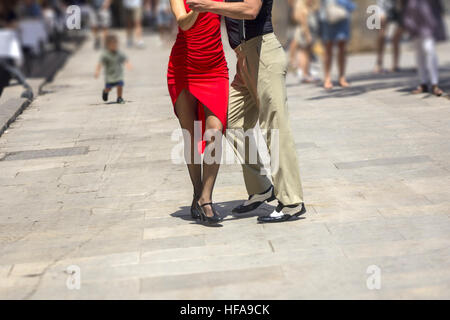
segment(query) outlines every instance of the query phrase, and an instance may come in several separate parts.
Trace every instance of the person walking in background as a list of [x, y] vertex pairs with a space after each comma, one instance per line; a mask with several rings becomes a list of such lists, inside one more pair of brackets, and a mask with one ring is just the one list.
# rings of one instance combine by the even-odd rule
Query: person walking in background
[[168, 33], [172, 29], [173, 23], [173, 16], [171, 12], [170, 5], [170, 1], [168, 0], [161, 0], [159, 3], [157, 10], [158, 10], [156, 22], [156, 26], [158, 31], [160, 34], [164, 33]]
[[439, 80], [438, 59], [435, 46], [437, 41], [443, 41], [447, 38], [444, 24], [442, 16], [444, 12], [443, 6], [440, 0], [408, 0], [404, 14], [404, 23], [406, 31], [409, 33], [415, 42], [418, 73], [420, 84], [412, 93], [417, 94], [431, 91], [431, 93], [437, 96], [441, 96], [443, 92], [439, 87]]
[[16, 79], [25, 89], [21, 96], [24, 98], [31, 99], [33, 98], [33, 92], [24, 75], [17, 64], [14, 58], [17, 54], [17, 52], [13, 53], [11, 51], [15, 41], [17, 49], [19, 46], [19, 41], [16, 34], [19, 20], [15, 10], [17, 5], [17, 0], [6, 1], [0, 2], [0, 30], [8, 31], [13, 35], [8, 40], [0, 42], [0, 96], [2, 95], [4, 88], [8, 86], [11, 79], [12, 78]]
[[293, 17], [297, 25], [294, 36], [290, 46], [290, 56], [291, 64], [300, 82], [311, 83], [317, 81], [311, 74], [311, 66], [310, 62], [313, 55], [312, 49], [318, 37], [319, 25], [318, 14], [319, 0], [297, 0], [292, 1], [293, 7]]
[[403, 6], [404, 0], [378, 0], [378, 5], [381, 11], [381, 27], [378, 34], [377, 45], [377, 58], [374, 72], [378, 74], [385, 72], [383, 66], [384, 54], [386, 43], [386, 32], [389, 23], [395, 23], [395, 29], [392, 41], [393, 51], [393, 65], [391, 70], [394, 72], [399, 72], [400, 44], [403, 35], [402, 16]]
[[95, 38], [94, 43], [94, 47], [97, 51], [101, 46], [101, 36], [102, 34], [105, 41], [108, 33], [108, 29], [111, 23], [111, 15], [110, 8], [112, 0], [91, 0], [92, 10], [90, 10], [90, 22], [93, 33]]
[[[215, 209], [212, 202], [213, 190], [220, 166], [222, 151], [222, 133], [227, 125], [229, 82], [228, 68], [222, 43], [220, 25], [220, 16], [213, 13], [199, 13], [190, 9], [187, 5], [185, 0], [170, 0], [172, 11], [179, 26], [179, 31], [171, 52], [168, 68], [167, 77], [168, 87], [174, 109], [184, 133], [185, 157], [194, 192], [191, 208], [192, 217], [211, 224], [218, 224], [222, 219]], [[206, 137], [205, 156], [202, 165], [199, 149], [203, 149], [203, 143], [198, 144], [195, 140], [195, 121], [202, 121]], [[214, 138], [208, 138], [210, 134], [214, 134]]]
[[338, 49], [338, 67], [339, 77], [338, 82], [340, 86], [344, 88], [350, 86], [345, 77], [347, 53], [346, 51], [348, 42], [350, 38], [351, 17], [351, 13], [357, 6], [350, 0], [321, 0], [320, 17], [321, 20], [320, 27], [321, 38], [325, 46], [324, 69], [324, 88], [328, 90], [333, 88], [333, 84], [331, 74], [334, 46], [337, 45]]
[[126, 65], [128, 69], [132, 68], [127, 58], [123, 53], [119, 51], [119, 44], [117, 36], [113, 35], [108, 35], [106, 38], [106, 49], [101, 56], [100, 60], [96, 68], [95, 77], [98, 78], [100, 74], [102, 67], [104, 67], [105, 83], [105, 87], [102, 93], [102, 98], [104, 102], [108, 101], [109, 92], [115, 87], [117, 87], [117, 103], [122, 104], [124, 103], [123, 97], [124, 75], [123, 66]]
[[123, 0], [123, 5], [125, 10], [125, 14], [127, 34], [127, 43], [128, 47], [132, 47], [134, 44], [134, 38], [136, 41], [136, 46], [139, 48], [144, 48], [144, 43], [142, 37], [142, 30], [143, 8], [143, 0]]

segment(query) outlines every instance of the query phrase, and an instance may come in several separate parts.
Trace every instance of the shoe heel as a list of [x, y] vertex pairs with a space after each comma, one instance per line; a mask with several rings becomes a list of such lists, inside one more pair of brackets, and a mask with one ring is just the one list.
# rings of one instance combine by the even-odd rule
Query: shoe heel
[[[210, 225], [219, 223], [223, 219], [218, 215], [213, 206], [213, 203], [206, 203], [202, 205], [200, 205], [198, 204], [200, 215], [200, 220], [204, 223], [206, 223]], [[211, 205], [212, 210], [214, 215], [211, 217], [207, 216], [203, 208], [203, 207], [207, 205]]]

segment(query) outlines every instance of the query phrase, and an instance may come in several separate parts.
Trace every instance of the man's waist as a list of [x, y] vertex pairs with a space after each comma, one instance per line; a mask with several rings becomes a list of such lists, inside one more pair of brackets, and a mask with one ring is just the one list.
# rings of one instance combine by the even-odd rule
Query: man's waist
[[262, 43], [267, 42], [272, 40], [274, 41], [278, 41], [278, 40], [273, 31], [271, 32], [263, 33], [263, 34], [255, 36], [247, 40], [245, 40], [241, 41], [240, 45], [239, 45], [234, 49], [236, 53], [239, 53], [254, 47], [258, 45], [258, 43]]
[[266, 35], [274, 32], [273, 29], [268, 29], [260, 30], [262, 29], [253, 30], [246, 28], [245, 33], [242, 35], [240, 35], [240, 41], [243, 42], [250, 41], [251, 39]]

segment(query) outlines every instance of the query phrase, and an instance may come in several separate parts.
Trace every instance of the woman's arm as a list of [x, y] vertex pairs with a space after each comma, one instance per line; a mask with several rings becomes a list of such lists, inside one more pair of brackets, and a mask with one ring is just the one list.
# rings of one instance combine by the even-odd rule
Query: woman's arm
[[180, 28], [184, 31], [185, 31], [191, 28], [194, 24], [199, 14], [198, 12], [192, 11], [191, 10], [188, 14], [186, 11], [183, 0], [170, 0], [171, 8], [173, 13]]

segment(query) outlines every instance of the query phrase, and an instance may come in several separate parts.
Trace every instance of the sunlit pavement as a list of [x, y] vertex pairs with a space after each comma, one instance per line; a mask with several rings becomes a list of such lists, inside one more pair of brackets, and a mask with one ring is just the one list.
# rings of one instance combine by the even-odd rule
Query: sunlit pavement
[[[267, 205], [251, 214], [241, 217], [231, 217], [231, 209], [247, 197], [239, 165], [223, 165], [219, 175], [214, 199], [225, 219], [221, 227], [211, 228], [197, 224], [188, 216], [192, 193], [186, 167], [171, 162], [171, 152], [177, 142], [171, 140], [172, 131], [178, 127], [167, 91], [165, 73], [170, 47], [163, 46], [156, 35], [146, 37], [147, 50], [125, 50], [135, 68], [126, 74], [125, 104], [103, 103], [101, 99], [102, 81], [94, 79], [93, 74], [99, 55], [89, 40], [69, 61], [56, 78], [0, 139], [0, 251], [0, 298], [61, 299], [124, 298], [242, 299], [353, 298], [371, 299], [392, 298], [450, 298], [450, 100], [425, 95], [412, 97], [407, 91], [416, 85], [410, 46], [404, 45], [403, 72], [376, 76], [370, 74], [375, 62], [373, 55], [354, 55], [349, 62], [351, 88], [326, 92], [316, 85], [297, 85], [293, 76], [287, 76], [291, 121], [299, 158], [308, 212], [303, 219], [282, 224], [268, 225], [256, 224], [256, 216], [273, 209]], [[450, 89], [450, 44], [439, 46], [444, 87]], [[234, 58], [227, 49], [230, 72], [234, 74]]]

